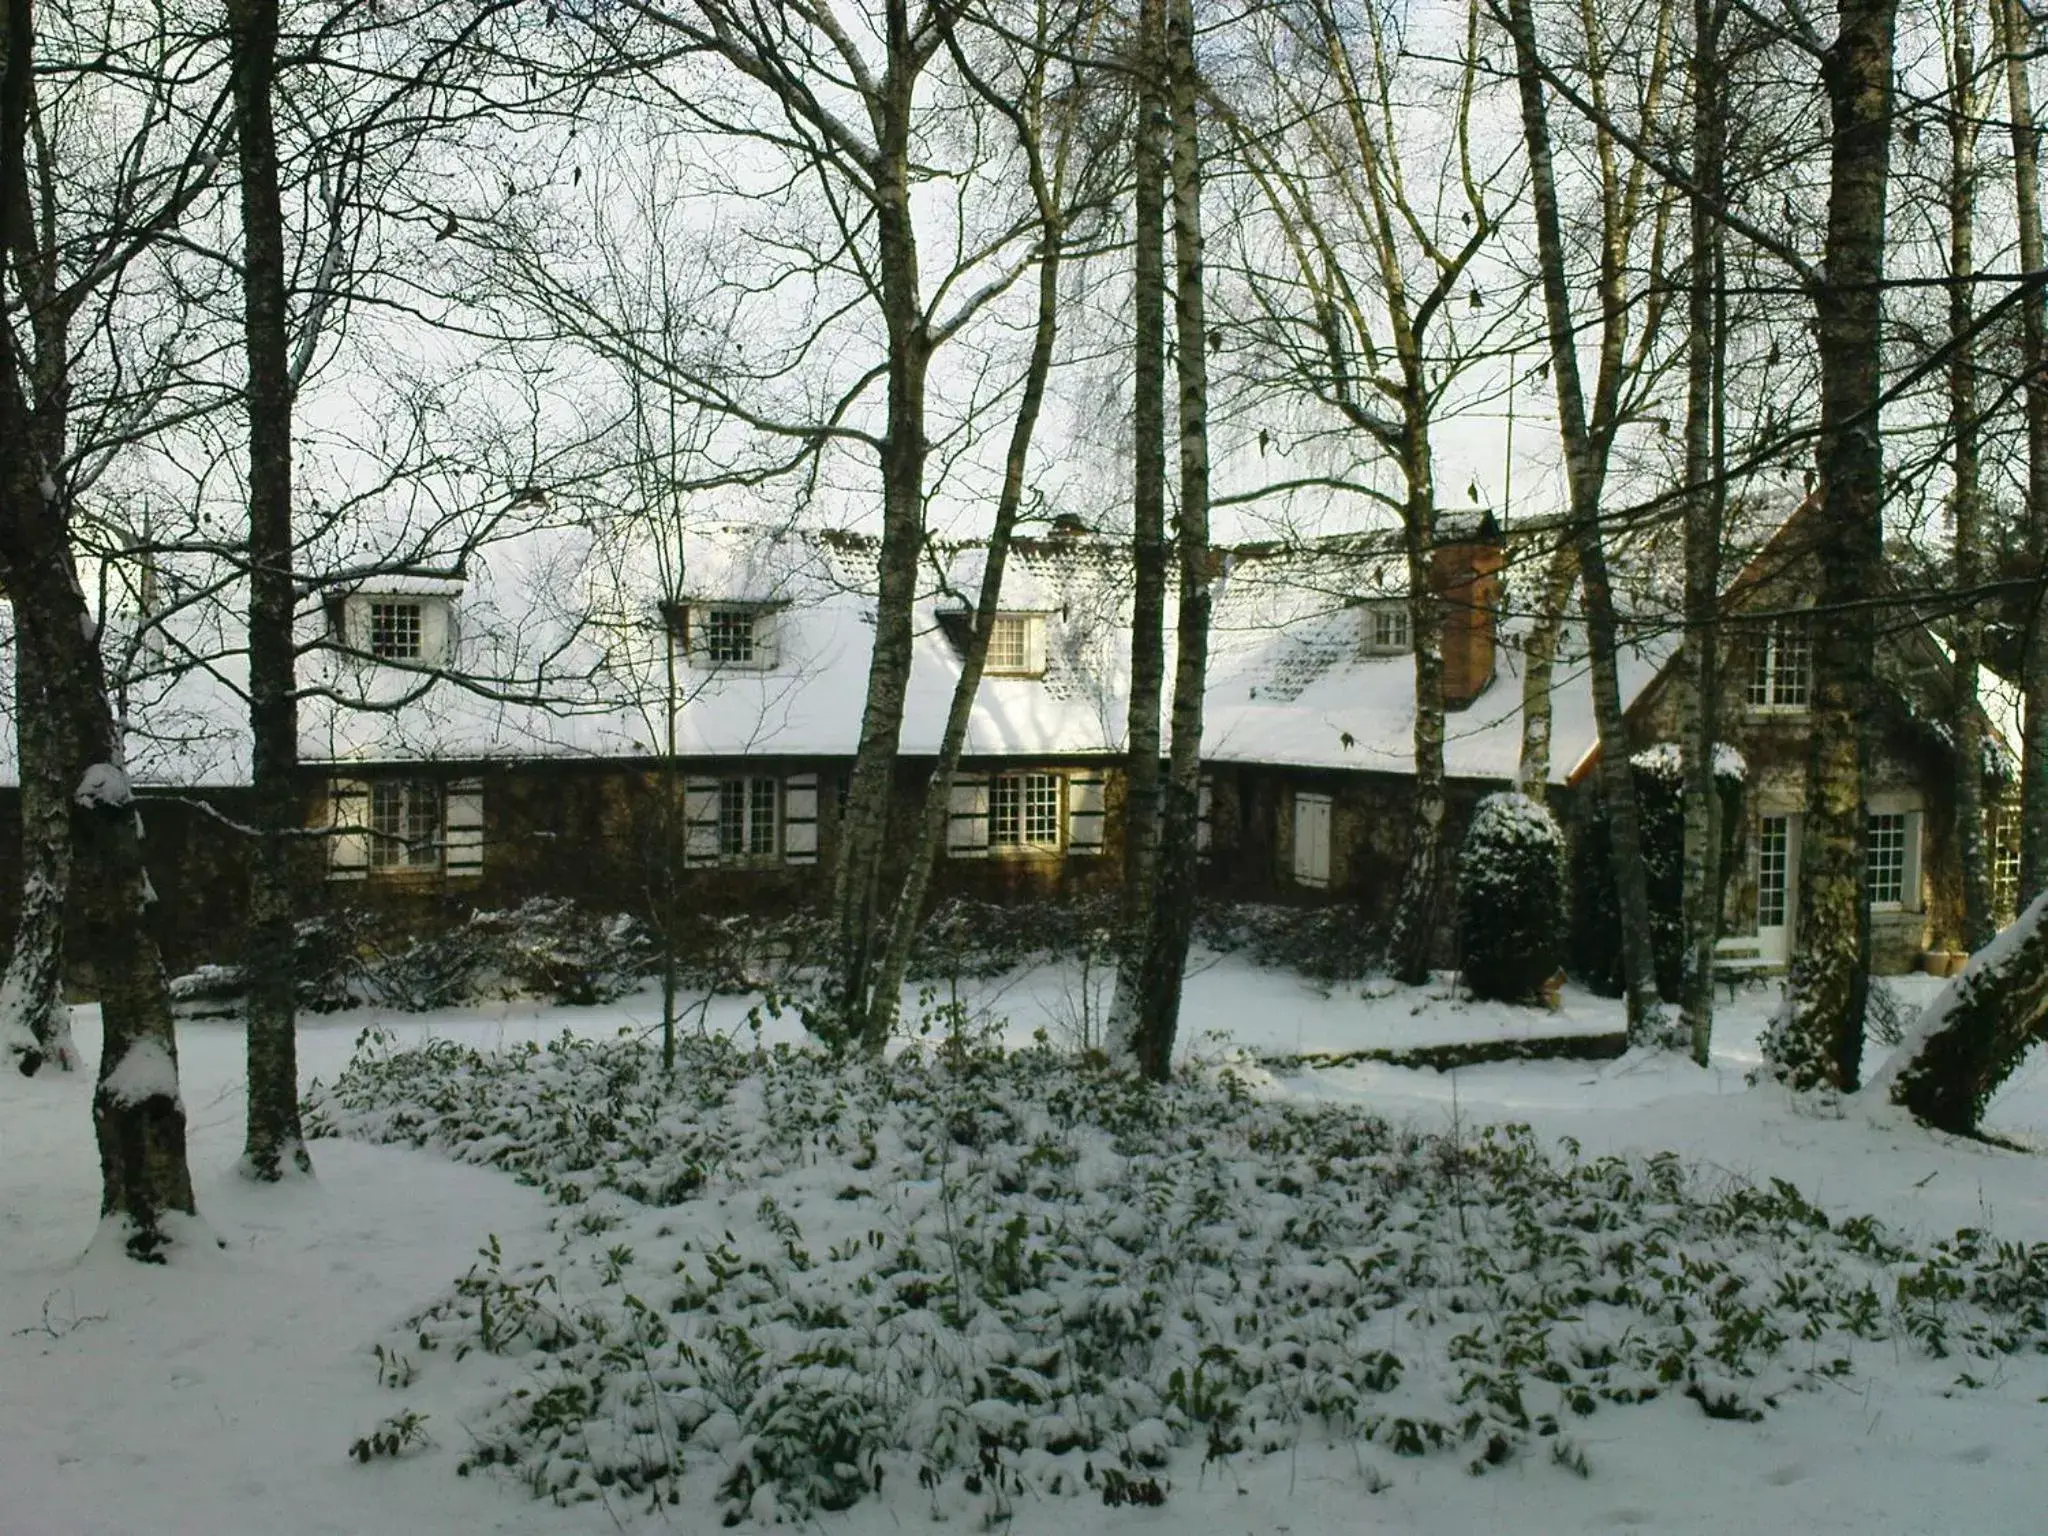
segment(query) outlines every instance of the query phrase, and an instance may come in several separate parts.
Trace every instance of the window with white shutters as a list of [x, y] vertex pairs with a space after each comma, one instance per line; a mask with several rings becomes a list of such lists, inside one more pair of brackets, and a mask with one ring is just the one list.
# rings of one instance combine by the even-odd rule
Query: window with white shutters
[[481, 781], [463, 780], [447, 784], [421, 778], [386, 778], [366, 782], [338, 780], [329, 785], [327, 869], [329, 879], [348, 880], [373, 876], [445, 873], [452, 877], [480, 876], [485, 852]]

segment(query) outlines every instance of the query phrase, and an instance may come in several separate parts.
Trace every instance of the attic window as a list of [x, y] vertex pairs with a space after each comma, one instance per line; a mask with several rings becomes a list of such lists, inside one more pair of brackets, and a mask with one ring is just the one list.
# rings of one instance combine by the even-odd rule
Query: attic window
[[416, 601], [372, 601], [369, 606], [369, 651], [375, 658], [391, 660], [419, 660], [423, 653], [423, 605]]
[[703, 667], [767, 671], [775, 666], [775, 626], [772, 605], [733, 603], [682, 606], [669, 612], [670, 624], [678, 630], [682, 647], [694, 664]]
[[1034, 614], [998, 614], [993, 621], [984, 666], [985, 672], [992, 675], [1023, 676], [1041, 676], [1045, 669], [1044, 659], [1043, 616]]
[[704, 613], [701, 646], [704, 659], [715, 664], [752, 665], [756, 660], [756, 613], [751, 610], [734, 608], [711, 608]]
[[1366, 611], [1363, 649], [1369, 654], [1390, 655], [1407, 653], [1412, 647], [1412, 639], [1409, 609], [1404, 601], [1389, 601], [1371, 604]]
[[334, 609], [338, 635], [350, 650], [384, 662], [433, 666], [444, 663], [452, 646], [454, 627], [452, 599], [446, 596], [384, 593], [350, 594]]

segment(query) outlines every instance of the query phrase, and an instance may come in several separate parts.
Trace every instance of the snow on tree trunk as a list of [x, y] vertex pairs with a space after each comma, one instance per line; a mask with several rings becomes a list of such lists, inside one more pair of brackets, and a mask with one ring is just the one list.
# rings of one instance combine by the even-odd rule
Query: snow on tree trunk
[[17, 720], [23, 884], [12, 953], [0, 985], [0, 1049], [12, 1055], [24, 1076], [51, 1062], [67, 1072], [80, 1065], [63, 996], [65, 906], [71, 868], [67, 754], [57, 736], [63, 718], [43, 696], [32, 648], [16, 633]]
[[1957, 1134], [1974, 1134], [1989, 1099], [2018, 1066], [2027, 1051], [2048, 1035], [2048, 893], [2044, 893], [2011, 925], [1971, 958], [1965, 967], [1922, 1012], [1865, 1091], [1872, 1097], [1885, 1095], [1929, 1125]]

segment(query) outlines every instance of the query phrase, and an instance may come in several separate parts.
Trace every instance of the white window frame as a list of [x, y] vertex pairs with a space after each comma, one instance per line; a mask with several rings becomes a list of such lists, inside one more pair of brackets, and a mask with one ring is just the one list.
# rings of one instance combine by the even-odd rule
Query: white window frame
[[1807, 711], [1811, 705], [1814, 674], [1814, 648], [1810, 622], [1804, 615], [1779, 617], [1769, 622], [1759, 634], [1744, 698], [1751, 711], [1794, 713]]
[[445, 806], [441, 786], [431, 780], [384, 778], [371, 781], [368, 796], [368, 867], [373, 874], [410, 874], [438, 872], [442, 868], [445, 840]]
[[[1866, 898], [1873, 911], [1919, 911], [1919, 812], [1899, 806], [1877, 803], [1866, 808], [1864, 884]], [[1895, 826], [1896, 836], [1896, 862], [1886, 859], [1888, 873], [1895, 873], [1897, 895], [1878, 895], [1878, 826], [1880, 819], [1886, 823], [1887, 843]]]
[[1362, 649], [1368, 655], [1392, 656], [1409, 654], [1413, 648], [1412, 617], [1406, 600], [1388, 600], [1369, 603], [1365, 609]]
[[1007, 853], [1059, 853], [1063, 847], [1064, 805], [1064, 777], [1057, 772], [1029, 771], [994, 775], [989, 782], [988, 839], [991, 851]]
[[757, 667], [762, 614], [757, 610], [743, 607], [709, 606], [701, 611], [695, 647], [704, 661], [716, 666]]
[[998, 613], [993, 620], [983, 664], [984, 675], [994, 677], [1037, 678], [1045, 673], [1045, 615], [1033, 613]]
[[420, 600], [400, 597], [373, 597], [368, 600], [368, 650], [377, 660], [418, 661], [425, 657], [425, 605]]
[[[452, 654], [455, 636], [454, 603], [447, 594], [372, 591], [353, 592], [344, 601], [341, 612], [341, 638], [347, 647], [372, 664], [414, 668], [445, 665]], [[398, 625], [409, 644], [393, 644], [392, 621], [395, 615], [409, 612], [411, 617]]]
[[2019, 807], [2016, 802], [1998, 801], [1989, 806], [1986, 812], [1985, 844], [1989, 867], [1993, 911], [2003, 924], [2017, 917], [2021, 867], [2021, 835]]
[[762, 775], [722, 777], [718, 782], [718, 808], [717, 813], [718, 857], [720, 864], [739, 865], [773, 861], [779, 856], [780, 844], [782, 784], [778, 778]]

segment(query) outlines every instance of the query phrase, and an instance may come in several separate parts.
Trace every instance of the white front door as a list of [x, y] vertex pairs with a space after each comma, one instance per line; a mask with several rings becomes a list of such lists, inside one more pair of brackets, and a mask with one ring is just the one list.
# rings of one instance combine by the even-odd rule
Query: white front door
[[1796, 925], [1797, 879], [1801, 817], [1795, 813], [1760, 816], [1757, 847], [1756, 924], [1759, 959], [1770, 965], [1783, 965], [1788, 961], [1791, 941]]
[[1296, 882], [1307, 886], [1324, 887], [1329, 884], [1330, 872], [1331, 800], [1327, 795], [1297, 793], [1294, 798], [1293, 843], [1293, 872]]

